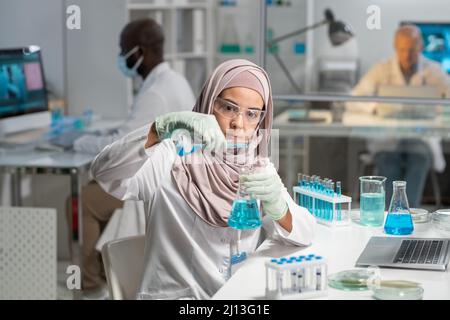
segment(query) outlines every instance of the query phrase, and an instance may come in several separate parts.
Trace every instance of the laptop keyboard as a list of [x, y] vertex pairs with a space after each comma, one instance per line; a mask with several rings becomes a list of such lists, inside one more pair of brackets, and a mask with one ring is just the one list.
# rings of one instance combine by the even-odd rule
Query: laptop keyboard
[[394, 263], [411, 264], [437, 264], [439, 260], [440, 255], [444, 241], [436, 240], [403, 240], [400, 248], [394, 260]]

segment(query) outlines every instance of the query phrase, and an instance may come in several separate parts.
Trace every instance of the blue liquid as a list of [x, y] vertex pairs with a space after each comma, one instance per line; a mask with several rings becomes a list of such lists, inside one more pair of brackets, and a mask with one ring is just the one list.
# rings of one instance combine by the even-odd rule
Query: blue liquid
[[202, 146], [200, 145], [193, 145], [191, 150], [190, 151], [185, 149], [181, 146], [176, 146], [178, 155], [180, 156], [184, 156], [195, 152], [202, 149]]
[[385, 198], [385, 193], [362, 193], [361, 197], [360, 220], [361, 224], [369, 226], [382, 226], [384, 220]]
[[411, 214], [405, 213], [389, 213], [386, 219], [386, 223], [385, 224], [384, 229], [387, 234], [398, 235], [407, 235], [412, 233], [414, 229]]
[[[190, 150], [185, 149], [182, 145], [176, 145], [177, 152], [179, 156], [184, 156], [195, 152], [204, 148], [204, 145], [202, 144], [194, 144], [193, 146], [192, 144], [192, 149]], [[227, 149], [243, 149], [248, 147], [248, 144], [242, 143], [234, 143], [232, 144], [227, 144]]]
[[258, 208], [256, 199], [246, 200], [241, 199], [239, 200], [235, 200], [233, 203], [232, 209], [230, 217], [228, 221], [228, 225], [233, 228], [240, 230], [252, 229], [259, 228], [262, 224], [261, 216]]

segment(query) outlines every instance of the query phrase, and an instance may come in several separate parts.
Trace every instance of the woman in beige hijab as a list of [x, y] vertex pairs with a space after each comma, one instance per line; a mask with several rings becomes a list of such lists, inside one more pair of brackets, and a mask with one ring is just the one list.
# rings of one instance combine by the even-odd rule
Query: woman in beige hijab
[[[107, 147], [95, 159], [91, 170], [94, 177], [106, 191], [121, 200], [132, 199], [143, 200], [146, 208], [147, 218], [145, 265], [140, 288], [136, 297], [144, 299], [210, 298], [230, 276], [234, 260], [229, 254], [236, 241], [236, 231], [228, 226], [228, 220], [240, 180], [247, 192], [260, 201], [260, 206], [263, 216], [263, 228], [241, 231], [240, 250], [249, 254], [255, 251], [264, 236], [272, 236], [285, 243], [297, 245], [310, 245], [314, 233], [315, 221], [309, 212], [295, 203], [283, 185], [272, 163], [261, 161], [267, 153], [263, 150], [269, 141], [272, 122], [272, 97], [270, 84], [266, 71], [247, 60], [230, 60], [218, 66], [205, 84], [192, 112], [169, 113], [158, 118], [149, 126], [140, 129]], [[174, 134], [179, 128], [193, 135], [202, 148], [186, 156], [179, 155]], [[242, 170], [263, 162], [257, 173], [241, 175]], [[227, 149], [230, 141], [246, 144], [247, 148]]]

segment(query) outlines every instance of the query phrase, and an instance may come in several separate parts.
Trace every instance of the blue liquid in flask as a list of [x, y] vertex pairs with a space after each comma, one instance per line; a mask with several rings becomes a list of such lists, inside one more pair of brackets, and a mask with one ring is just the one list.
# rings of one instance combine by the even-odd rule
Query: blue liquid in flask
[[413, 224], [411, 214], [407, 213], [390, 213], [387, 217], [384, 229], [387, 234], [398, 235], [407, 235], [413, 233]]
[[410, 213], [409, 206], [406, 193], [406, 181], [393, 181], [393, 193], [385, 224], [384, 229], [387, 234], [398, 235], [407, 235], [412, 233], [414, 229], [413, 224], [412, 217]]
[[259, 210], [256, 199], [236, 199], [233, 203], [230, 217], [228, 221], [228, 225], [233, 228], [240, 230], [244, 230], [253, 229], [259, 228], [262, 224]]
[[[259, 210], [258, 204], [256, 199], [252, 197], [246, 192], [245, 188], [242, 184], [241, 177], [240, 178], [237, 195], [233, 203], [228, 221], [228, 225], [233, 228], [239, 230], [243, 230], [256, 229], [261, 227], [262, 223], [261, 214]], [[241, 175], [249, 174], [254, 172], [252, 167], [248, 168], [243, 167], [245, 168], [241, 168]]]

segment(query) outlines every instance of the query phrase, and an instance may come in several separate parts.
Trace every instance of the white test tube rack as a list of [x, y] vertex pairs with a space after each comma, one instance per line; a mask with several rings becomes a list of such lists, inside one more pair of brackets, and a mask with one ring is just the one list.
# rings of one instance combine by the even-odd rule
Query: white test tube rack
[[[320, 256], [311, 255], [286, 258], [272, 259], [266, 262], [266, 299], [279, 300], [283, 299], [290, 300], [299, 300], [319, 297], [327, 295], [327, 267], [326, 260]], [[305, 259], [300, 258], [305, 256]]]
[[[334, 196], [331, 196], [312, 191], [302, 187], [295, 186], [293, 189], [294, 194], [294, 198], [298, 204], [299, 202], [299, 196], [302, 195], [308, 196], [312, 201], [312, 210], [311, 214], [315, 216], [317, 222], [324, 225], [332, 227], [335, 226], [348, 226], [351, 221], [350, 217], [351, 207], [352, 198], [348, 196], [342, 195], [338, 195], [334, 192]], [[332, 204], [332, 208], [331, 212], [322, 214], [317, 212], [316, 207], [316, 199], [325, 201], [326, 202]], [[348, 208], [344, 208], [345, 205]], [[340, 205], [340, 208], [337, 206]]]

